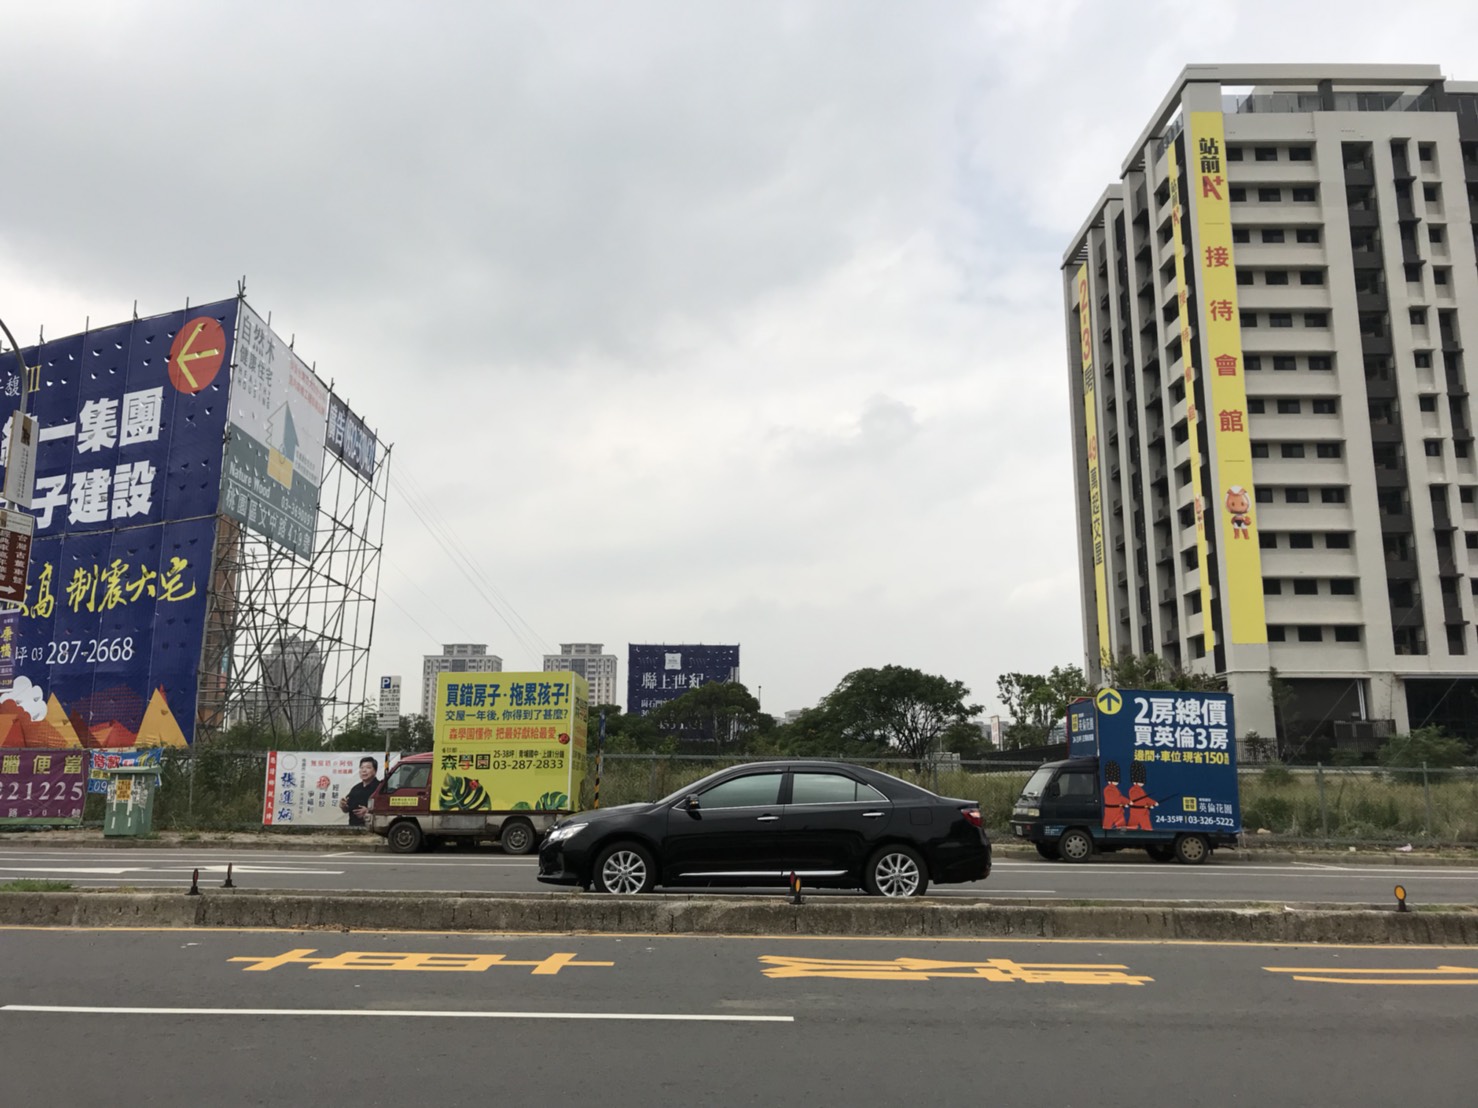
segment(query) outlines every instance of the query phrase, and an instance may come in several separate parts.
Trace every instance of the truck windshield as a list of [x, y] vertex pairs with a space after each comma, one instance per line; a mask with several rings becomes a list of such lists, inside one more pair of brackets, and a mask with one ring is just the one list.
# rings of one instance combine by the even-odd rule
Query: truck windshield
[[1043, 767], [1035, 771], [1022, 790], [1022, 798], [1038, 799], [1044, 794], [1047, 785], [1053, 775], [1054, 767]]

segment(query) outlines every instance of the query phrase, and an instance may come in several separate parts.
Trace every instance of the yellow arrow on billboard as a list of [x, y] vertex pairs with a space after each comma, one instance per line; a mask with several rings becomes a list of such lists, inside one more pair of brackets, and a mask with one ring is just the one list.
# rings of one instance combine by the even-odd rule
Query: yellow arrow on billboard
[[1117, 714], [1123, 703], [1122, 695], [1116, 689], [1103, 689], [1097, 695], [1094, 702], [1101, 713], [1108, 715]]

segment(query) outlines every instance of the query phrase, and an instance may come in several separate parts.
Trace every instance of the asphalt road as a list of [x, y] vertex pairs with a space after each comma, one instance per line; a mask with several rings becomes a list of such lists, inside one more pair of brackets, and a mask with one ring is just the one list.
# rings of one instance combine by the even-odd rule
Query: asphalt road
[[[548, 892], [553, 888], [537, 882], [535, 859], [490, 853], [447, 852], [406, 857], [347, 851], [318, 854], [294, 850], [170, 849], [0, 847], [0, 883], [22, 878], [66, 881], [77, 887], [186, 888], [194, 868], [200, 868], [202, 885], [221, 884], [227, 863], [233, 865], [233, 881], [240, 887], [314, 890]], [[1084, 864], [1000, 859], [987, 881], [930, 889], [939, 896], [1044, 900], [1091, 900], [1390, 904], [1393, 885], [1402, 883], [1412, 904], [1458, 903], [1478, 905], [1478, 867], [1348, 865], [1310, 862], [1262, 863], [1218, 859], [1199, 867], [1111, 859]]]
[[159, 1108], [280, 1104], [379, 1106], [492, 1103], [763, 1105], [983, 1104], [1076, 1106], [1128, 1101], [1178, 1105], [1471, 1105], [1471, 1014], [1478, 983], [1478, 957], [1468, 950], [1069, 942], [457, 935], [250, 931], [87, 932], [0, 929], [0, 1041], [5, 1042], [4, 1103], [35, 1106], [101, 1103]]

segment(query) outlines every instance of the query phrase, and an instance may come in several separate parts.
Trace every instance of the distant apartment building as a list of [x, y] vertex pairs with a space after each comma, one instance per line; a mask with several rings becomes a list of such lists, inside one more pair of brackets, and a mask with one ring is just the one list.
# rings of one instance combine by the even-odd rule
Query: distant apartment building
[[444, 645], [441, 655], [423, 656], [422, 715], [429, 719], [432, 717], [438, 675], [442, 673], [482, 673], [502, 671], [503, 665], [501, 657], [488, 654], [486, 644], [453, 643]]
[[261, 725], [278, 735], [320, 734], [323, 728], [323, 681], [325, 666], [323, 650], [318, 642], [290, 634], [273, 643], [262, 660], [259, 686], [244, 700], [243, 713], [248, 720]]
[[590, 705], [617, 704], [617, 657], [612, 654], [604, 654], [602, 643], [562, 643], [558, 654], [543, 655], [543, 670], [548, 671], [571, 671], [586, 677], [589, 688]]
[[1090, 675], [1108, 658], [1148, 653], [1224, 679], [1236, 698], [1238, 730], [1362, 740], [1431, 723], [1478, 735], [1478, 463], [1465, 343], [1478, 340], [1478, 84], [1449, 82], [1434, 65], [1192, 65], [1181, 71], [1063, 256], [1084, 636]]

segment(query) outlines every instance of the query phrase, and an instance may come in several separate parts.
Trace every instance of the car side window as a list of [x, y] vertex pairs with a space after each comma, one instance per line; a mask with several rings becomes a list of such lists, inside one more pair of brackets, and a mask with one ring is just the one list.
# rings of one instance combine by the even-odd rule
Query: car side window
[[1081, 772], [1062, 773], [1057, 780], [1060, 787], [1060, 795], [1064, 797], [1087, 797], [1096, 794], [1096, 780], [1093, 774]]
[[839, 774], [805, 772], [793, 774], [791, 804], [817, 804], [853, 802], [857, 801], [872, 802], [886, 801], [885, 797], [874, 788]]
[[749, 775], [731, 779], [716, 785], [700, 794], [700, 808], [705, 809], [768, 806], [777, 804], [783, 774], [777, 773]]
[[428, 781], [431, 767], [428, 763], [418, 763], [398, 768], [392, 773], [387, 789], [391, 791], [401, 789], [425, 787]]

